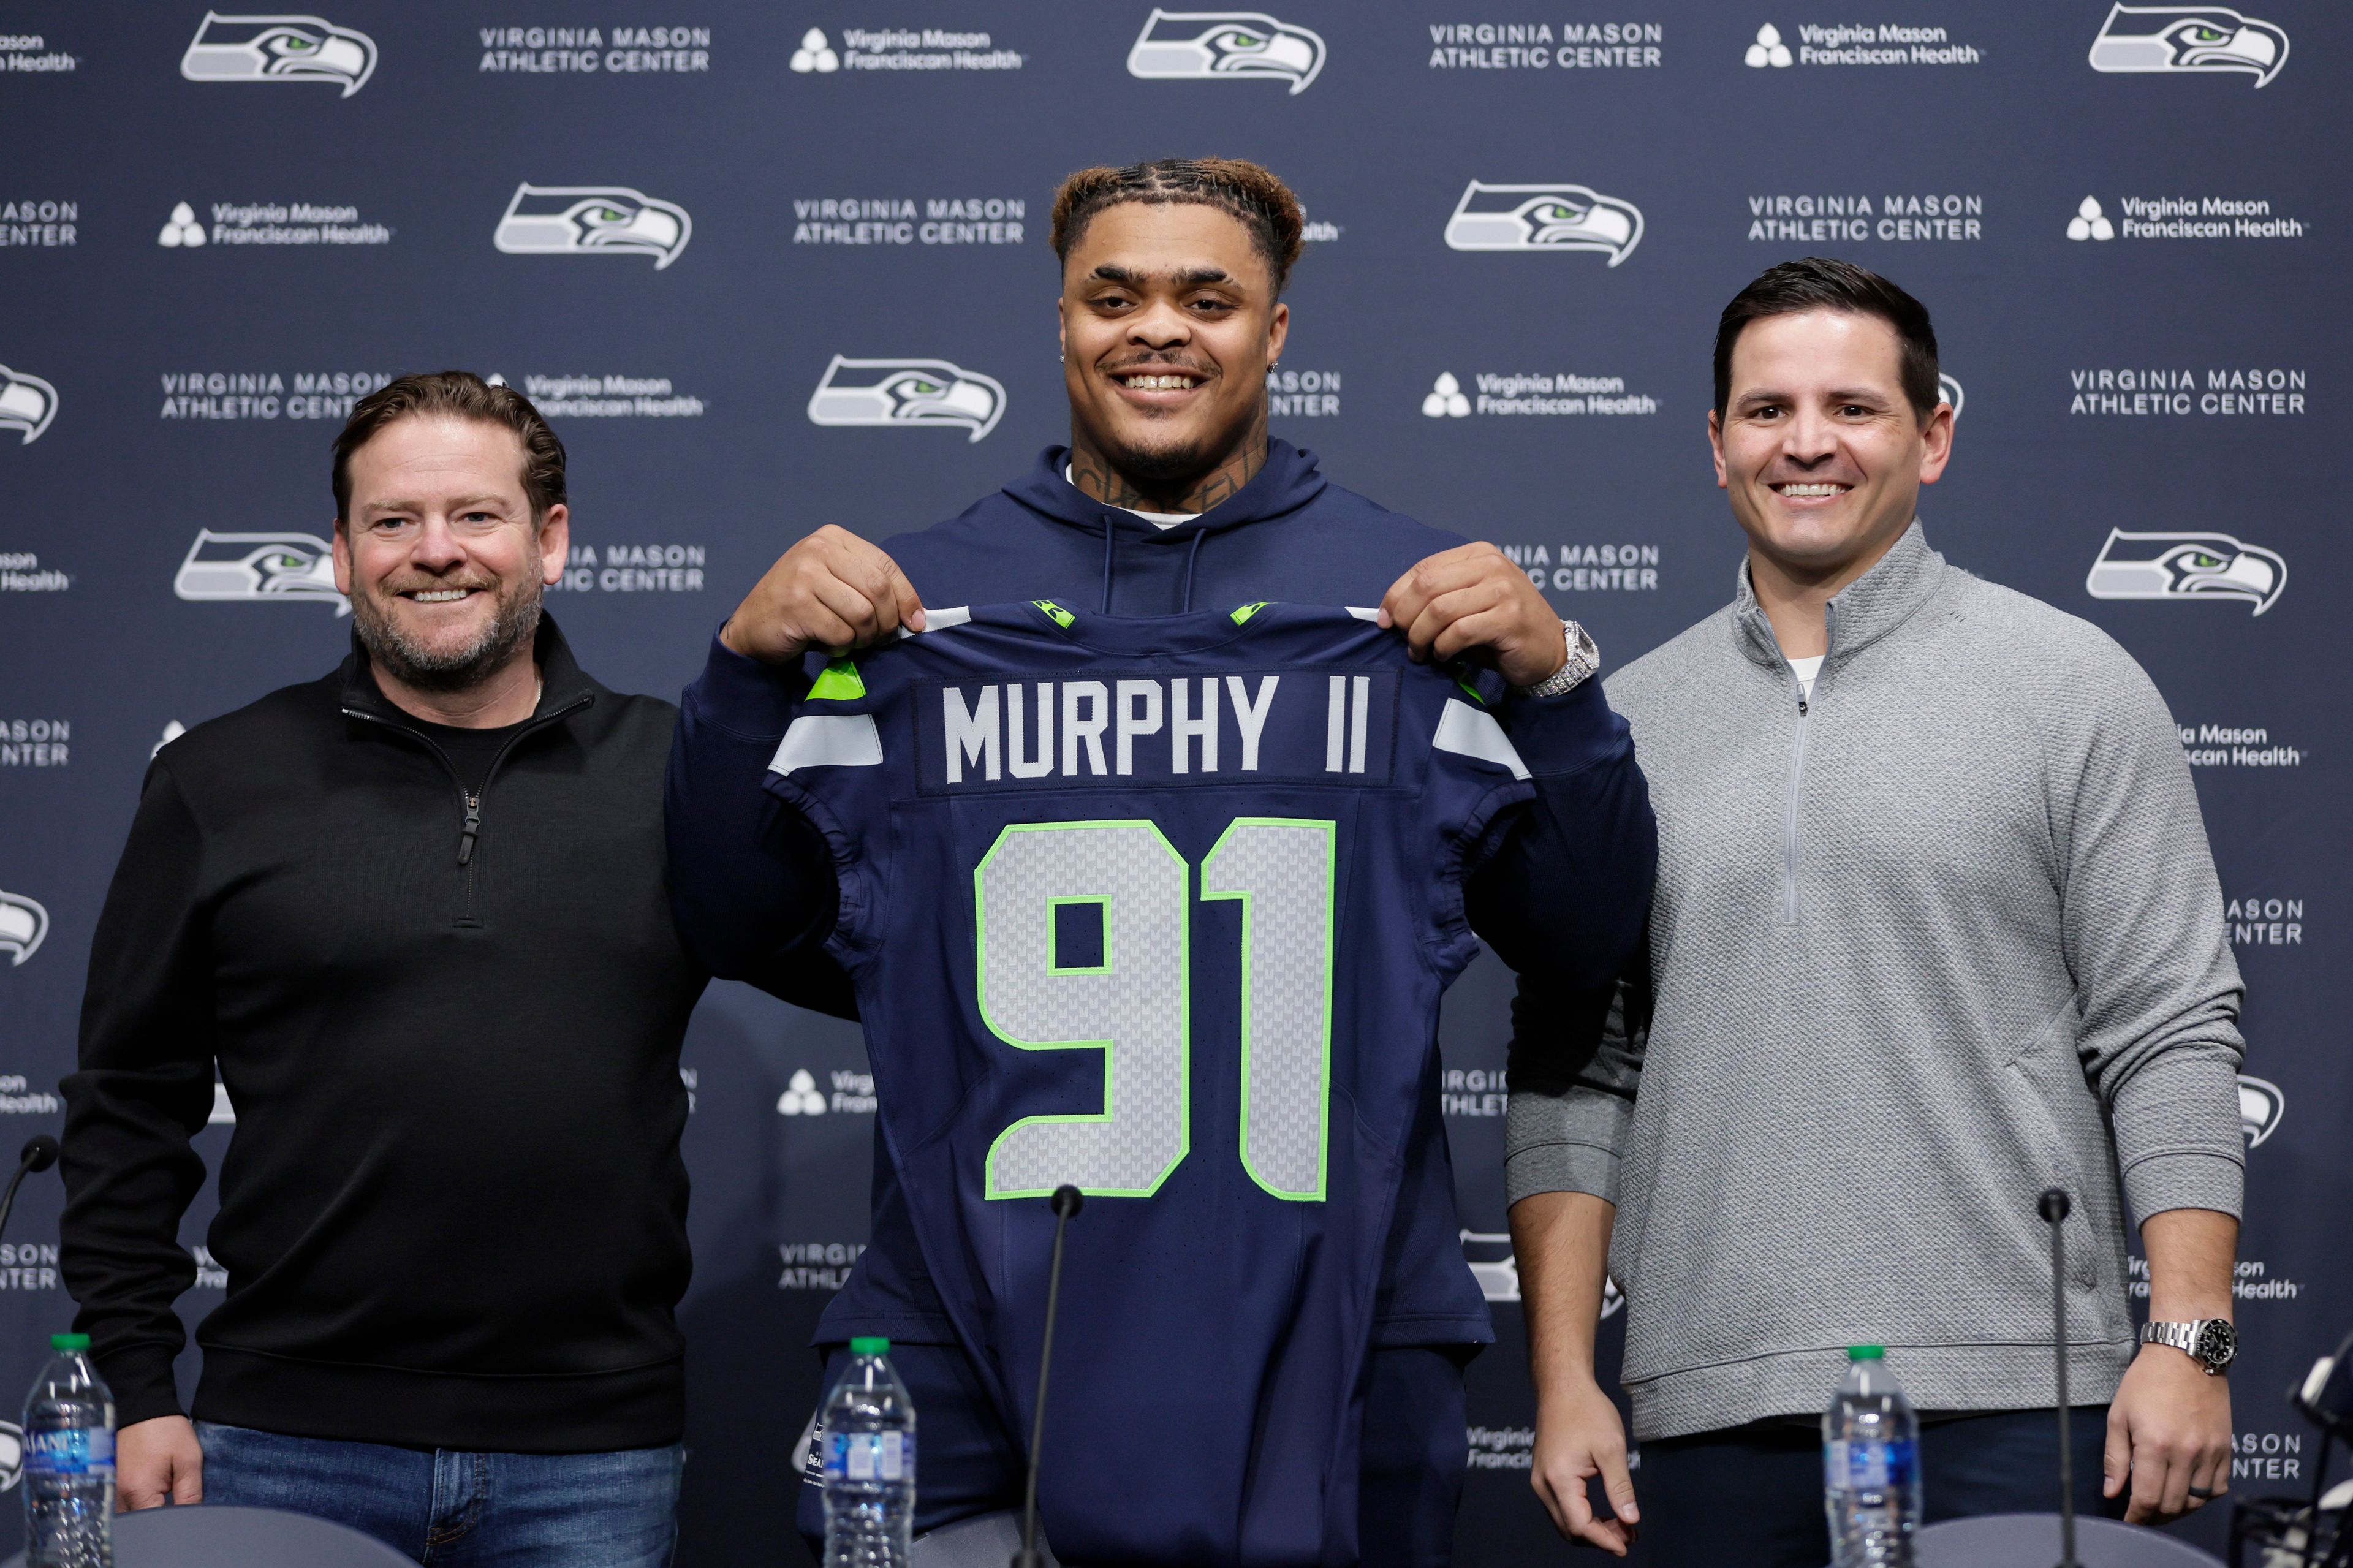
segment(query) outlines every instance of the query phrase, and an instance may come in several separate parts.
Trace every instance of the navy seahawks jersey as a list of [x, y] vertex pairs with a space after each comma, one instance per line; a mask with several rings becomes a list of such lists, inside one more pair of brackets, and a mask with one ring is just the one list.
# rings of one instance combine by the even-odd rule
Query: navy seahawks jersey
[[1475, 689], [1408, 658], [1404, 640], [1359, 612], [1282, 605], [1136, 621], [1039, 604], [927, 612], [930, 630], [829, 666], [776, 749], [767, 784], [827, 834], [839, 867], [839, 917], [831, 947], [857, 984], [886, 1152], [907, 1198], [926, 1269], [1011, 1432], [1029, 1430], [1054, 1222], [1045, 1197], [1067, 1182], [1089, 1196], [1068, 1247], [1040, 1503], [1047, 1533], [1065, 1561], [1312, 1564], [1356, 1559], [1356, 1405], [1406, 1150], [1435, 1071], [1439, 996], [1476, 950], [1463, 917], [1463, 880], [1499, 816], [1530, 795], [1526, 769]]

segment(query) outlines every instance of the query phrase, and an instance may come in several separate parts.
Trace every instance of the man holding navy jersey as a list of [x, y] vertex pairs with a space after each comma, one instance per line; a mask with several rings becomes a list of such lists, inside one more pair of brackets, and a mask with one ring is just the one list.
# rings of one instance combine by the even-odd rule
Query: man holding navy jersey
[[[1498, 551], [1423, 527], [1330, 484], [1307, 455], [1267, 436], [1266, 374], [1282, 353], [1290, 320], [1279, 292], [1301, 244], [1298, 203], [1265, 169], [1224, 160], [1176, 160], [1073, 174], [1057, 199], [1053, 239], [1062, 264], [1060, 331], [1073, 439], [955, 521], [892, 540], [888, 553], [839, 528], [823, 527], [786, 552], [728, 622], [684, 703], [670, 790], [673, 896], [689, 944], [720, 974], [743, 974], [815, 952], [836, 924], [833, 861], [808, 825], [761, 786], [771, 758], [812, 685], [811, 650], [846, 648], [925, 626], [925, 608], [1044, 599], [1113, 616], [1158, 616], [1269, 601], [1375, 606], [1421, 658], [1490, 664], [1513, 689], [1503, 718], [1536, 794], [1468, 888], [1472, 924], [1527, 979], [1514, 1055], [1571, 1073], [1595, 1046], [1612, 977], [1639, 932], [1653, 856], [1650, 811], [1624, 730], [1590, 679], [1596, 655]], [[1461, 1366], [1492, 1334], [1482, 1297], [1462, 1258], [1434, 1072], [1424, 1085], [1394, 1209], [1361, 1381], [1361, 1468], [1329, 1484], [1356, 1489], [1362, 1562], [1443, 1563], [1465, 1464]], [[820, 1344], [885, 1334], [925, 1422], [919, 1530], [1018, 1506], [1021, 1447], [1006, 1415], [981, 1394], [970, 1358], [988, 1347], [960, 1343], [918, 1245], [891, 1150], [878, 1147], [871, 1243], [817, 1331]], [[812, 1487], [800, 1510], [805, 1531], [818, 1521]]]

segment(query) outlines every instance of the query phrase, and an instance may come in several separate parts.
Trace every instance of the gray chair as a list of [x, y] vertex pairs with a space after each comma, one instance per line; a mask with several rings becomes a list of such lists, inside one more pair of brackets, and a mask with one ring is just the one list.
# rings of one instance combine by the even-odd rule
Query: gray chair
[[[149, 1509], [117, 1516], [114, 1530], [116, 1568], [415, 1568], [414, 1561], [371, 1537], [340, 1524], [307, 1516], [250, 1507], [195, 1505]], [[22, 1553], [0, 1564], [0, 1568], [25, 1568]]]
[[[1918, 1568], [2050, 1568], [2060, 1560], [2060, 1519], [2055, 1513], [1994, 1515], [1950, 1521], [1923, 1529], [1916, 1539]], [[2103, 1519], [2076, 1520], [2076, 1556], [2083, 1568], [2224, 1568], [2220, 1559], [2174, 1537]]]

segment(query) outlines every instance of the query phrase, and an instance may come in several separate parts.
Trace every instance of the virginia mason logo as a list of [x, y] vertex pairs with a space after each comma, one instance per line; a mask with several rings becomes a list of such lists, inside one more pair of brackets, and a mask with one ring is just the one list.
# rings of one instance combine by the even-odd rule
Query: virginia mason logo
[[2287, 570], [2283, 557], [2269, 549], [2244, 544], [2230, 535], [2211, 532], [2134, 532], [2113, 529], [2087, 576], [2086, 590], [2094, 598], [2117, 600], [2221, 600], [2251, 603], [2257, 616], [2272, 606], [2284, 590]]
[[41, 378], [0, 365], [0, 431], [14, 430], [20, 434], [20, 445], [29, 445], [45, 432], [54, 417], [58, 400], [55, 387]]
[[39, 949], [48, 931], [49, 918], [44, 906], [29, 897], [0, 890], [0, 953], [8, 954], [12, 967], [23, 965]]
[[542, 187], [521, 184], [493, 234], [496, 249], [510, 254], [651, 256], [658, 271], [677, 260], [691, 237], [691, 219], [683, 208], [628, 187]]
[[217, 532], [201, 530], [174, 577], [174, 594], [183, 600], [265, 603], [332, 603], [339, 617], [350, 614], [349, 604], [335, 587], [331, 546], [317, 536], [296, 532]]
[[371, 76], [377, 61], [376, 47], [368, 35], [305, 15], [229, 16], [208, 11], [181, 61], [182, 77], [196, 82], [312, 82], [340, 86], [343, 99], [358, 92]]
[[807, 407], [810, 422], [823, 426], [952, 426], [969, 431], [968, 441], [977, 443], [995, 427], [1005, 407], [1006, 391], [995, 378], [965, 370], [941, 359], [856, 359], [833, 356]]
[[1242, 11], [1169, 12], [1155, 7], [1129, 53], [1126, 66], [1131, 75], [1145, 79], [1287, 79], [1291, 95], [1304, 91], [1314, 80], [1325, 60], [1325, 47], [1319, 34], [1260, 13]]
[[1577, 184], [1490, 184], [1475, 180], [1470, 182], [1445, 227], [1445, 243], [1453, 249], [1473, 251], [1591, 251], [1607, 255], [1609, 267], [1617, 268], [1640, 243], [1643, 230], [1642, 214], [1631, 204]]
[[2239, 72], [2254, 76], [2257, 89], [2268, 84], [2284, 66], [2289, 51], [2289, 39], [2279, 27], [2222, 6], [2140, 6], [2115, 4], [2089, 53], [2089, 63], [2095, 71], [2113, 74]]

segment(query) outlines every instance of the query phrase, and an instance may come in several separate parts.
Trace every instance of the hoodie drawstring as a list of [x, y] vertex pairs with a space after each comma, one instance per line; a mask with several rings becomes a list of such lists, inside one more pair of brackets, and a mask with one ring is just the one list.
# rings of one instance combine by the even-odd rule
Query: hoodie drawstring
[[[1103, 514], [1103, 570], [1100, 613], [1110, 615], [1114, 569], [1114, 520], [1112, 514]], [[1198, 527], [1189, 543], [1178, 614], [1188, 614], [1191, 610], [1198, 561], [1208, 530]]]
[[1100, 613], [1106, 615], [1110, 614], [1113, 567], [1113, 520], [1111, 514], [1105, 512], [1103, 517], [1104, 547], [1103, 588]]

